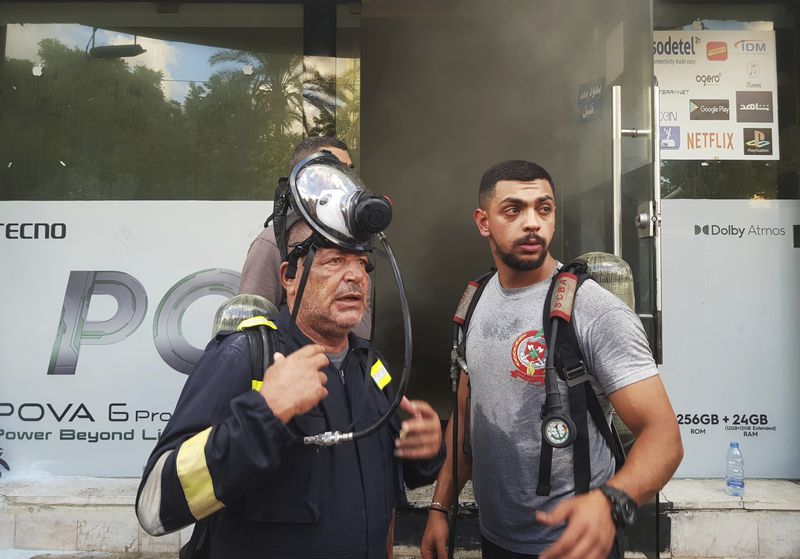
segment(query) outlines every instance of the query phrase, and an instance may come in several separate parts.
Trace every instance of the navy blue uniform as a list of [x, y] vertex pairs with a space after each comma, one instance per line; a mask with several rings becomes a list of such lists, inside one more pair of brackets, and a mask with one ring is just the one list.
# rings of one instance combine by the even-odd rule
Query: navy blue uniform
[[[335, 557], [343, 559], [384, 558], [392, 507], [402, 498], [403, 463], [392, 455], [400, 421], [396, 416], [380, 430], [364, 439], [331, 447], [304, 446], [297, 436], [332, 430], [347, 432], [367, 427], [389, 408], [391, 384], [382, 390], [372, 381], [367, 363], [368, 346], [364, 340], [350, 334], [348, 352], [339, 370], [332, 363], [326, 368], [328, 396], [307, 413], [296, 417], [287, 426], [274, 416], [252, 380], [250, 354], [246, 334], [219, 335], [208, 345], [202, 359], [187, 380], [172, 417], [148, 461], [137, 498], [137, 514], [144, 529], [155, 536], [171, 532], [209, 516], [211, 558], [294, 558]], [[290, 336], [286, 311], [278, 319], [279, 350], [286, 355], [311, 342], [295, 329]], [[442, 455], [433, 461], [405, 462], [406, 475], [417, 484], [434, 480]]]

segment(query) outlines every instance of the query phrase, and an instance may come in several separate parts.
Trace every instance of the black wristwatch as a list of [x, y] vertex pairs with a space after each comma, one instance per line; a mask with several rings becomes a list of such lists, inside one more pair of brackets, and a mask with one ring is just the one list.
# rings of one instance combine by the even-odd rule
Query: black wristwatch
[[634, 500], [628, 494], [621, 490], [605, 484], [598, 488], [609, 500], [611, 504], [611, 516], [617, 528], [625, 528], [632, 525], [635, 521], [638, 507]]

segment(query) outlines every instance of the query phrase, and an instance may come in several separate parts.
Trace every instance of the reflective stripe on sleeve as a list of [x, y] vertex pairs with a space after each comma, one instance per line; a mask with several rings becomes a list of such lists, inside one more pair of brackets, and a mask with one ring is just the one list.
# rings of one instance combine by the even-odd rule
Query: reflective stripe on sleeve
[[166, 531], [161, 521], [160, 513], [161, 511], [161, 478], [164, 464], [169, 456], [173, 451], [167, 451], [160, 456], [147, 478], [137, 503], [136, 513], [140, 523], [144, 530], [149, 534], [153, 536], [159, 536], [164, 535]]
[[190, 511], [195, 518], [199, 520], [206, 517], [224, 507], [223, 503], [217, 499], [214, 493], [213, 483], [207, 464], [205, 454], [205, 446], [212, 429], [210, 427], [182, 443], [178, 451], [176, 462], [177, 473]]

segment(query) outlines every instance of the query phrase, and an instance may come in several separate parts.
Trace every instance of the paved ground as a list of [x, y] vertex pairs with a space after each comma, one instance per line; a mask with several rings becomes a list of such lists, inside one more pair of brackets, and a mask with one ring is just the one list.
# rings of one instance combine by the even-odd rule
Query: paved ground
[[[89, 552], [74, 553], [60, 552], [51, 552], [31, 550], [0, 550], [0, 559], [177, 559], [177, 553], [123, 553]], [[419, 557], [417, 548], [398, 547], [395, 551], [394, 559], [410, 559]], [[480, 552], [476, 551], [457, 553], [457, 559], [480, 559]]]

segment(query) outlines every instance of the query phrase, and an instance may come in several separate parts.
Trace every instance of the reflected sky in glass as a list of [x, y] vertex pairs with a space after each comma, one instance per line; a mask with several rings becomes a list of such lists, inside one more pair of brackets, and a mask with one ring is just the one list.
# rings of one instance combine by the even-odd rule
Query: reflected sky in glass
[[[163, 76], [162, 89], [167, 97], [182, 103], [188, 93], [190, 82], [203, 83], [218, 69], [209, 65], [208, 58], [220, 48], [150, 38], [138, 35], [137, 42], [147, 51], [141, 55], [125, 59], [131, 67], [140, 65], [161, 72]], [[41, 62], [38, 55], [38, 44], [42, 39], [49, 38], [55, 39], [69, 47], [84, 50], [91, 39], [93, 28], [75, 24], [11, 24], [7, 27], [6, 50], [6, 58], [26, 59], [36, 63]], [[95, 45], [115, 45], [134, 43], [133, 35], [98, 29], [95, 38]]]

